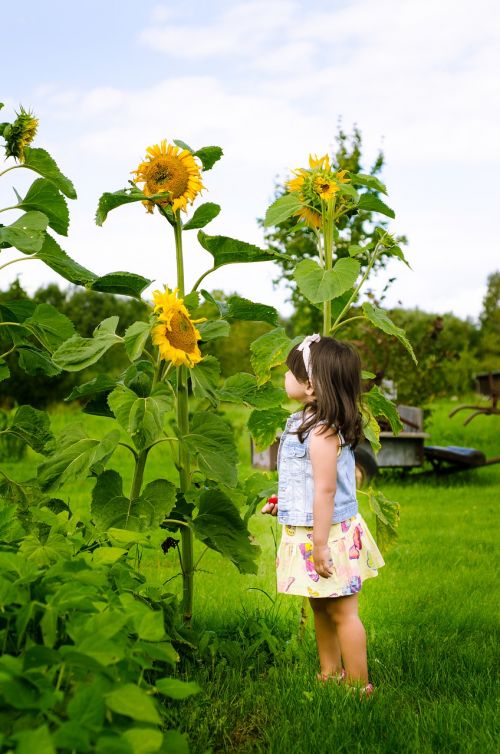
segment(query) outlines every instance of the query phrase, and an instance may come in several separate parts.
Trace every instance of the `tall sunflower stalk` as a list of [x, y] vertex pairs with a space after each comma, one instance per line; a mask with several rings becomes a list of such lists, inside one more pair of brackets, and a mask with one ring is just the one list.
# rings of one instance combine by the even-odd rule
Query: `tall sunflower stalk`
[[[149, 213], [160, 214], [171, 226], [175, 244], [177, 285], [153, 292], [153, 311], [150, 323], [136, 322], [127, 329], [123, 341], [131, 366], [117, 381], [106, 398], [107, 405], [136, 448], [127, 445], [134, 455], [135, 473], [127, 512], [119, 527], [149, 532], [156, 525], [171, 531], [181, 531], [181, 545], [178, 549], [183, 581], [182, 611], [185, 623], [189, 624], [193, 610], [194, 572], [209, 547], [230, 559], [241, 573], [256, 573], [259, 548], [251, 541], [247, 520], [269, 488], [269, 480], [238, 480], [238, 455], [232, 427], [216, 409], [222, 400], [240, 403], [243, 399], [253, 406], [281, 400], [281, 396], [260, 390], [255, 378], [247, 374], [235, 375], [221, 386], [219, 361], [213, 355], [202, 355], [198, 342], [228, 336], [231, 320], [267, 321], [276, 326], [278, 315], [276, 309], [235, 296], [230, 297], [227, 305], [215, 301], [209, 293], [201, 291], [203, 298], [218, 310], [212, 321], [193, 319], [189, 312], [200, 305], [199, 286], [206, 276], [223, 265], [272, 260], [275, 254], [227, 236], [211, 236], [203, 230], [220, 212], [220, 206], [211, 202], [200, 204], [186, 221], [181, 218], [203, 189], [202, 171], [210, 170], [222, 155], [221, 147], [209, 146], [194, 150], [180, 140], [171, 144], [164, 141], [147, 149], [145, 158], [134, 171], [130, 187], [101, 195], [96, 215], [97, 224], [102, 225], [112, 210], [132, 202], [142, 202]], [[212, 256], [211, 266], [200, 277], [190, 291], [186, 291], [182, 234], [196, 229], [199, 244]], [[162, 479], [143, 485], [147, 454], [153, 447], [164, 442], [169, 442], [177, 471], [178, 483]], [[73, 357], [69, 348], [58, 352], [58, 363], [67, 368]], [[172, 432], [165, 429], [165, 420], [172, 407], [172, 395], [176, 416]], [[103, 504], [110, 514], [107, 520], [116, 528], [113, 499]], [[195, 564], [193, 560], [194, 537], [205, 546]], [[165, 552], [178, 545], [174, 538], [169, 537], [161, 544]], [[242, 494], [247, 500], [248, 512], [242, 517], [239, 506]], [[188, 388], [196, 401], [191, 414], [188, 403]], [[109, 335], [110, 345], [123, 339]], [[149, 339], [156, 348], [155, 354], [149, 351]], [[108, 331], [111, 323], [106, 322], [101, 325]], [[116, 502], [116, 510], [121, 511], [122, 503]], [[238, 487], [237, 497], [230, 492]]]
[[[134, 170], [136, 182], [144, 184], [141, 192], [151, 198], [164, 193], [165, 197], [143, 202], [148, 212], [152, 213], [156, 205], [172, 227], [175, 241], [177, 280], [176, 290], [172, 292], [167, 288], [163, 294], [159, 291], [154, 292], [155, 312], [158, 317], [158, 322], [152, 331], [152, 340], [159, 350], [154, 382], [167, 373], [163, 363], [167, 359], [177, 368], [176, 397], [177, 425], [181, 438], [189, 433], [189, 413], [187, 371], [202, 359], [197, 343], [201, 336], [194, 326], [199, 320], [192, 320], [183, 302], [185, 291], [181, 210], [186, 210], [188, 202], [192, 203], [203, 188], [199, 166], [190, 150], [169, 144], [164, 140], [159, 144], [148, 148], [146, 159]], [[189, 623], [192, 616], [194, 585], [194, 538], [192, 529], [185, 525], [181, 527], [182, 550], [181, 563], [183, 582], [182, 610], [185, 622]], [[183, 495], [188, 492], [190, 485], [190, 462], [189, 453], [184, 443], [179, 441], [178, 456], [179, 490]]]

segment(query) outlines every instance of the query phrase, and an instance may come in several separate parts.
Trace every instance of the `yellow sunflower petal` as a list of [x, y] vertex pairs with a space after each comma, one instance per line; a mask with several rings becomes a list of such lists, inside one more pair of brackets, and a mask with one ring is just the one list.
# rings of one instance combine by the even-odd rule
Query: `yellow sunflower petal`
[[321, 214], [313, 210], [308, 207], [303, 207], [295, 213], [293, 213], [297, 216], [312, 228], [320, 228], [322, 223], [322, 218]]
[[318, 169], [328, 171], [330, 170], [330, 159], [327, 153], [319, 158], [315, 155], [310, 154], [309, 157], [309, 164], [311, 169]]

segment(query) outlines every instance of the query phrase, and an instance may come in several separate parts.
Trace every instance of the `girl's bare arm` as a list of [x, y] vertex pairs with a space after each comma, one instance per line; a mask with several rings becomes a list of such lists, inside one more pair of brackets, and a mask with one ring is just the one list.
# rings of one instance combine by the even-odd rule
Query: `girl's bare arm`
[[328, 545], [328, 537], [332, 521], [334, 506], [334, 499], [336, 488], [337, 462], [337, 455], [339, 444], [338, 436], [329, 431], [320, 434], [317, 427], [312, 433], [310, 443], [310, 454], [313, 473], [314, 485], [313, 516], [314, 521], [313, 532], [313, 558], [316, 572], [321, 576], [328, 577], [333, 573]]

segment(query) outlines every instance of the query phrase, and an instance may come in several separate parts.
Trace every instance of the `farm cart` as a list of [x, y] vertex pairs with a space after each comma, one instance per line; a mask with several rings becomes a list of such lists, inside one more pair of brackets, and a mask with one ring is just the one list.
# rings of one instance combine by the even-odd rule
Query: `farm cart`
[[397, 408], [404, 428], [397, 436], [387, 431], [381, 431], [380, 435], [381, 449], [376, 457], [369, 443], [365, 440], [355, 449], [357, 484], [363, 486], [382, 468], [397, 468], [401, 469], [422, 468], [427, 461], [431, 466], [431, 470], [418, 472], [421, 475], [454, 473], [484, 466], [500, 463], [500, 456], [487, 459], [483, 452], [477, 449], [454, 446], [425, 446], [425, 440], [430, 436], [423, 431], [423, 411], [416, 407], [400, 405]]

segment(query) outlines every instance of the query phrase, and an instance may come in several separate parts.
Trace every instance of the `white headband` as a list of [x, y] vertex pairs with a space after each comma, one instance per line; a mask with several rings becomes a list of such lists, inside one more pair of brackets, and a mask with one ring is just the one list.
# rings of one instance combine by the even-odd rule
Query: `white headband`
[[308, 375], [309, 381], [312, 382], [312, 369], [310, 363], [310, 347], [313, 342], [318, 342], [321, 338], [320, 334], [314, 333], [316, 334], [310, 335], [305, 337], [301, 344], [298, 346], [298, 350], [302, 352], [303, 359], [306, 371]]

